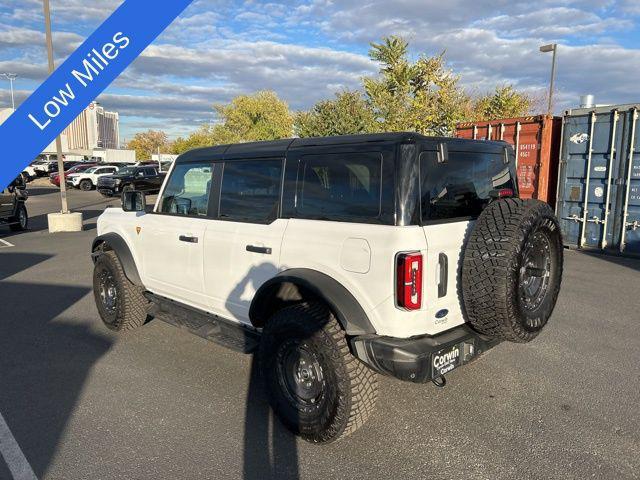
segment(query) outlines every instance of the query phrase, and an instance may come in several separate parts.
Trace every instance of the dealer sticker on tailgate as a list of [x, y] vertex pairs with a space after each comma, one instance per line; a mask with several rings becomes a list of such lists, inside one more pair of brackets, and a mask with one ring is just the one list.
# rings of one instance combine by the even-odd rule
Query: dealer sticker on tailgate
[[438, 352], [432, 355], [432, 369], [434, 378], [447, 373], [461, 365], [462, 361], [463, 344], [457, 344], [438, 351]]

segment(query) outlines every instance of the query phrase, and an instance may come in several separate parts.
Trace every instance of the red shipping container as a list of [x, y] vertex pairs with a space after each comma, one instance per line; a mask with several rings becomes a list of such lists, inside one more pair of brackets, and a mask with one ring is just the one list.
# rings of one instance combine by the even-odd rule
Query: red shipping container
[[483, 140], [503, 140], [513, 146], [516, 152], [516, 160], [518, 183], [521, 198], [536, 198], [555, 206], [562, 123], [560, 117], [554, 117], [546, 115], [528, 117], [501, 119], [489, 121], [461, 123], [457, 125], [456, 136], [460, 138]]

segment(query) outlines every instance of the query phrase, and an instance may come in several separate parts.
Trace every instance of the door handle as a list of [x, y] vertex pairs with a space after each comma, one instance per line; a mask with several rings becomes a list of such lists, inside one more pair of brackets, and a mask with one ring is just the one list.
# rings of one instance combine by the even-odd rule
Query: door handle
[[180, 235], [179, 238], [180, 241], [190, 243], [198, 243], [198, 237], [184, 235]]
[[272, 253], [272, 249], [269, 247], [263, 247], [251, 245], [247, 245], [246, 247], [246, 251], [257, 253], [260, 253], [269, 255]]
[[439, 272], [438, 295], [439, 298], [443, 297], [447, 295], [448, 279], [448, 258], [446, 254], [440, 252], [439, 257]]

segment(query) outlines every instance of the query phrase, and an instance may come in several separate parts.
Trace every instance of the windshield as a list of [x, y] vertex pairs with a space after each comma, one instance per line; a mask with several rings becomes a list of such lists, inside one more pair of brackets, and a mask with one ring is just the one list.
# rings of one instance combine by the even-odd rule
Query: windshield
[[95, 172], [98, 167], [92, 167], [86, 170], [85, 169], [85, 173], [91, 173]]

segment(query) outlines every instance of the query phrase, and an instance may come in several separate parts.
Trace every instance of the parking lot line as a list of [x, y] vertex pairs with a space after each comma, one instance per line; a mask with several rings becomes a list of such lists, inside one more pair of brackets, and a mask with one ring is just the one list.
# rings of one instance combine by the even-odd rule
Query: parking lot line
[[0, 453], [4, 459], [10, 471], [13, 476], [14, 480], [37, 480], [37, 478], [15, 439], [10, 430], [2, 415], [0, 413]]
[[2, 239], [0, 239], [0, 248], [5, 247], [14, 247], [14, 245], [7, 241]]

